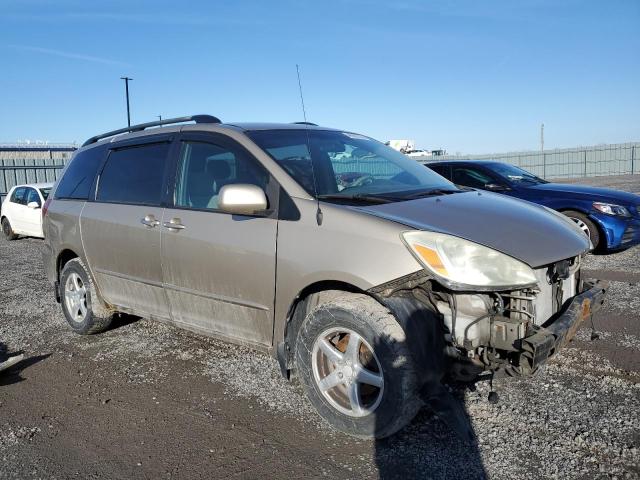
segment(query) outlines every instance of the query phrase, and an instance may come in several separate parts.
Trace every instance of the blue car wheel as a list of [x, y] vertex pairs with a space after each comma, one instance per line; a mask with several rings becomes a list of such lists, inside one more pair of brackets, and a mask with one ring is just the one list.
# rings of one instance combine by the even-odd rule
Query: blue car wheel
[[600, 234], [598, 228], [593, 221], [590, 220], [586, 215], [582, 213], [577, 211], [568, 210], [561, 212], [566, 216], [573, 220], [580, 228], [590, 239], [594, 247], [594, 250], [598, 250], [600, 242]]

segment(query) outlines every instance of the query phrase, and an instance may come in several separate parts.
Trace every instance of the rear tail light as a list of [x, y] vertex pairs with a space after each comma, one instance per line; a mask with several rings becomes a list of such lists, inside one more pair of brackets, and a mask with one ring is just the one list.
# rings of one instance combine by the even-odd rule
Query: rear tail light
[[43, 220], [46, 215], [49, 207], [52, 200], [51, 198], [48, 198], [45, 202], [42, 208], [42, 216]]

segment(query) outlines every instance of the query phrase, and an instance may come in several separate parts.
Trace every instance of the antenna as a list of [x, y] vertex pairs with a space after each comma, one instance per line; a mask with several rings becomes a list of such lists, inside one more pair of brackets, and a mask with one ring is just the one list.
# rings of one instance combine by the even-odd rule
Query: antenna
[[302, 89], [300, 75], [299, 69], [299, 65], [297, 64], [296, 63], [297, 78], [298, 80], [299, 90], [301, 101], [302, 109], [303, 113], [304, 121], [307, 122], [306, 112], [304, 102]]
[[316, 219], [318, 227], [322, 225], [323, 215], [320, 205], [320, 201], [318, 197], [318, 190], [312, 151], [309, 133], [309, 127], [311, 124], [307, 120], [301, 83], [299, 65], [296, 63], [296, 68], [300, 97], [304, 120], [303, 124], [305, 128], [307, 140], [307, 148], [309, 153], [311, 170], [313, 182], [314, 192], [316, 199]]

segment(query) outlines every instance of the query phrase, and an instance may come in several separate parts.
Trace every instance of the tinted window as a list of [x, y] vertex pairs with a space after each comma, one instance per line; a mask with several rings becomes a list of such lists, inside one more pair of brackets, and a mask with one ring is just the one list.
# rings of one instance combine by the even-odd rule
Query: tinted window
[[484, 188], [486, 184], [493, 183], [494, 179], [487, 174], [475, 168], [463, 166], [458, 167], [453, 167], [453, 182], [456, 184], [462, 185], [474, 188]]
[[448, 179], [450, 179], [451, 175], [450, 174], [450, 167], [447, 165], [428, 164], [427, 167], [439, 174]]
[[169, 147], [169, 143], [158, 143], [111, 151], [100, 176], [96, 201], [105, 202], [150, 205], [160, 205], [162, 196], [164, 175]]
[[188, 207], [203, 209], [217, 209], [219, 191], [224, 185], [241, 183], [257, 185], [265, 191], [269, 178], [268, 172], [252, 158], [239, 149], [225, 147], [209, 143], [197, 142], [183, 142], [175, 191], [175, 206]]
[[14, 203], [21, 204], [25, 204], [26, 188], [24, 187], [20, 187], [15, 189], [11, 197], [10, 201]]
[[40, 192], [45, 201], [47, 200], [51, 190], [51, 188], [42, 188], [41, 187]]
[[35, 189], [31, 188], [27, 188], [26, 204], [32, 203], [30, 202], [36, 202], [40, 207], [41, 205], [41, 200], [38, 193]]
[[59, 199], [74, 199], [87, 200], [98, 169], [104, 157], [105, 151], [104, 147], [98, 147], [78, 152], [74, 157], [65, 172], [56, 189], [54, 198]]
[[532, 184], [541, 184], [548, 183], [547, 181], [540, 178], [527, 171], [513, 165], [496, 163], [490, 165], [489, 168], [493, 171], [501, 175], [513, 184], [527, 183]]

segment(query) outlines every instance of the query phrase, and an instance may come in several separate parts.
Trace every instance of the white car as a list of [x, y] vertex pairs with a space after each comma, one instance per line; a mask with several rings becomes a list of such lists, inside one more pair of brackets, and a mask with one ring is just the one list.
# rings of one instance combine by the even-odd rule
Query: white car
[[0, 215], [2, 231], [8, 240], [14, 240], [20, 235], [43, 238], [42, 221], [42, 215], [41, 210], [54, 183], [38, 183], [36, 184], [17, 185], [11, 188], [2, 204]]

